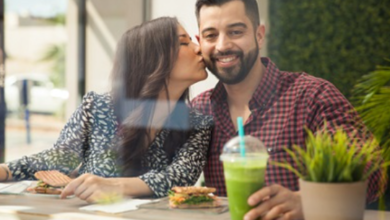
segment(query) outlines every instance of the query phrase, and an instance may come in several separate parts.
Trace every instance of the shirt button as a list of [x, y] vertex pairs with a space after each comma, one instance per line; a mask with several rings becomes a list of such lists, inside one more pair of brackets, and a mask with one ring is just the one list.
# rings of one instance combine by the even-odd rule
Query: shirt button
[[273, 150], [272, 148], [267, 148], [267, 150], [270, 154]]

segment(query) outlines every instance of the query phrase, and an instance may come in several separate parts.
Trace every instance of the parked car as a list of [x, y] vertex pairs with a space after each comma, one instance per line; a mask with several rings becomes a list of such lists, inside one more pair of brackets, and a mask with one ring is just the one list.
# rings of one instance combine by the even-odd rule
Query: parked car
[[23, 80], [27, 80], [27, 84], [29, 87], [29, 100], [28, 107], [31, 112], [38, 113], [49, 114], [53, 114], [63, 108], [64, 104], [68, 98], [69, 94], [66, 90], [54, 87], [53, 83], [49, 79], [48, 75], [42, 74], [37, 74], [31, 73], [29, 74], [22, 74], [7, 76], [5, 80], [5, 99], [7, 107], [7, 112], [15, 112], [19, 111], [22, 104], [21, 97], [21, 87]]

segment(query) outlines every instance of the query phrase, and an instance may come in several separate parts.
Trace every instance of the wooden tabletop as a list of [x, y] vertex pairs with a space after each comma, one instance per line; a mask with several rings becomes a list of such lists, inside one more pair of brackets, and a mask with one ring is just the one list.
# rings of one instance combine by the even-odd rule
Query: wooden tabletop
[[[173, 210], [140, 209], [118, 214], [99, 213], [79, 210], [79, 208], [90, 204], [77, 198], [66, 199], [62, 200], [57, 198], [15, 195], [0, 195], [0, 215], [7, 213], [10, 215], [16, 216], [21, 220], [27, 219], [31, 220], [52, 219], [52, 217], [62, 213], [76, 213], [90, 215], [121, 218], [123, 219], [156, 220], [169, 220], [196, 219], [222, 219], [220, 220], [230, 219], [228, 212], [217, 214], [210, 214], [190, 212], [187, 211]], [[27, 206], [33, 209], [20, 210], [15, 212], [11, 211], [12, 207], [7, 211], [8, 206]], [[96, 219], [92, 217], [84, 219]], [[3, 220], [2, 216], [0, 219]]]
[[[179, 220], [186, 219], [209, 220], [217, 219], [219, 220], [230, 219], [229, 213], [225, 212], [221, 214], [199, 213], [173, 210], [140, 209], [119, 214], [111, 214], [91, 212], [79, 210], [79, 208], [89, 204], [77, 198], [61, 200], [57, 198], [51, 198], [30, 196], [12, 195], [0, 195], [0, 220], [13, 220], [17, 219], [22, 220], [64, 219], [70, 219], [72, 215], [79, 215], [76, 217], [71, 219], [96, 219], [100, 217], [113, 220], [118, 219], [151, 220]], [[383, 212], [366, 210], [364, 220], [390, 220], [390, 212]], [[12, 206], [27, 206], [32, 209], [13, 211]], [[62, 213], [66, 213], [63, 218], [58, 218]]]

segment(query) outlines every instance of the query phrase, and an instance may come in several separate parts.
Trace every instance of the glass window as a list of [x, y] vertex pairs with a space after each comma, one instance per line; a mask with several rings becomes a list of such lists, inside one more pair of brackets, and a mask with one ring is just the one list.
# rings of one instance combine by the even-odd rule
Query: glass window
[[[5, 99], [7, 106], [6, 133], [6, 149], [5, 160], [8, 161], [19, 158], [24, 155], [29, 155], [51, 147], [56, 140], [65, 122], [65, 106], [68, 96], [68, 92], [65, 88], [65, 47], [67, 43], [66, 20], [67, 0], [5, 0], [5, 22], [4, 26], [6, 59]], [[60, 96], [55, 94], [64, 94]]]

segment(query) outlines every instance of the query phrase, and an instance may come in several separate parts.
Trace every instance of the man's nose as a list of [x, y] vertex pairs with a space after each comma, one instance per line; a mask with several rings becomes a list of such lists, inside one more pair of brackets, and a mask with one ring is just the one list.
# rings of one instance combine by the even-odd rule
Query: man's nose
[[230, 39], [225, 35], [219, 35], [219, 36], [216, 43], [216, 47], [215, 49], [219, 51], [225, 51], [229, 49], [231, 49], [231, 44], [232, 46]]

